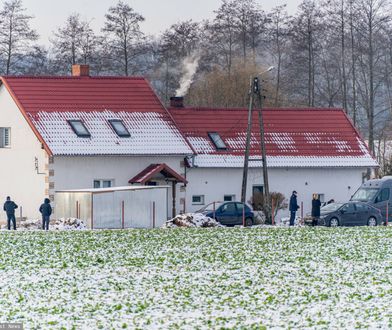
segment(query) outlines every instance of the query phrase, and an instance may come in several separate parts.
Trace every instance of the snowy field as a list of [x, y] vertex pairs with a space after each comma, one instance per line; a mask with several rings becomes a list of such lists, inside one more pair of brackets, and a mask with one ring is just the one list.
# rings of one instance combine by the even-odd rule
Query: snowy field
[[12, 233], [0, 232], [0, 322], [23, 322], [26, 329], [121, 329], [204, 329], [213, 328], [258, 329], [305, 328], [324, 329], [392, 327], [392, 229], [383, 227], [363, 228], [265, 228], [167, 229], [147, 230], [51, 232], [29, 231]]

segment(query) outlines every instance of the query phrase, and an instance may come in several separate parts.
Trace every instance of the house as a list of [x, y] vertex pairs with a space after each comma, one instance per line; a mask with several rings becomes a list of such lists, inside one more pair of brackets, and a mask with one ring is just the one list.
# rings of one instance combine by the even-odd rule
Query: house
[[178, 212], [185, 195], [184, 186], [187, 182], [181, 174], [184, 170], [184, 158], [195, 153], [174, 122], [170, 114], [161, 103], [146, 80], [140, 77], [91, 77], [87, 66], [74, 65], [71, 76], [63, 77], [37, 77], [15, 76], [1, 77], [0, 96], [0, 106], [2, 113], [0, 120], [0, 156], [2, 160], [2, 170], [0, 174], [0, 199], [10, 195], [22, 208], [22, 215], [31, 218], [39, 217], [38, 209], [44, 198], [48, 196], [53, 200], [55, 191], [88, 188], [100, 188], [145, 183], [153, 185], [171, 185], [170, 215]]
[[[263, 113], [270, 191], [281, 192], [288, 198], [295, 189], [299, 194], [298, 200], [303, 203], [303, 214], [310, 213], [312, 194], [319, 193], [323, 202], [332, 199], [336, 201], [347, 201], [361, 184], [368, 168], [375, 168], [379, 165], [370, 154], [367, 147], [345, 113], [342, 109], [264, 109]], [[186, 200], [188, 210], [193, 211], [212, 201], [223, 201], [240, 200], [246, 136], [248, 109], [243, 108], [229, 109], [184, 107], [180, 97], [173, 100], [169, 111], [182, 132], [195, 150], [196, 154], [188, 159], [190, 166], [186, 171], [186, 178], [189, 182]], [[252, 195], [263, 191], [263, 179], [260, 142], [260, 132], [258, 122], [258, 111], [253, 111], [247, 192], [247, 200], [251, 199]]]
[[[0, 199], [10, 195], [21, 207], [22, 216], [32, 218], [39, 217], [38, 208], [44, 198], [50, 196], [56, 208], [55, 191], [118, 187], [132, 185], [159, 185], [170, 186], [168, 200], [169, 217], [181, 211], [194, 211], [212, 201], [240, 200], [247, 116], [246, 109], [183, 108], [182, 98], [175, 99], [172, 107], [166, 109], [143, 77], [91, 77], [87, 65], [73, 65], [71, 76], [59, 77], [0, 76], [0, 154], [3, 169], [0, 173]], [[306, 212], [310, 210], [311, 193], [319, 193], [323, 199], [347, 200], [361, 183], [367, 168], [375, 168], [377, 164], [344, 112], [339, 109], [264, 109], [267, 156], [271, 191], [283, 192], [287, 198], [293, 189], [298, 191]], [[247, 197], [263, 190], [259, 129], [257, 125], [257, 112], [254, 112]], [[75, 212], [82, 215], [84, 205], [77, 204]]]

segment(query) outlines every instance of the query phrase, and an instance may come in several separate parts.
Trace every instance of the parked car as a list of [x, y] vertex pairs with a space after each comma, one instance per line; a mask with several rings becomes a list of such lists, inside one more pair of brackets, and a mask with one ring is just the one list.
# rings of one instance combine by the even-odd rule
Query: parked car
[[[215, 202], [215, 212], [214, 209], [214, 203], [210, 203], [198, 211], [196, 213], [201, 213], [209, 217], [214, 218], [223, 225], [231, 226], [243, 224], [243, 215], [245, 218], [245, 226], [252, 226], [254, 222], [254, 215], [251, 209], [248, 205], [238, 202]], [[245, 206], [245, 212], [243, 211]]]
[[351, 201], [346, 203], [332, 203], [325, 206], [321, 208], [319, 224], [328, 226], [332, 227], [343, 226], [354, 226], [361, 225], [376, 226], [382, 224], [382, 215], [380, 210], [366, 203], [360, 202], [353, 202]]
[[388, 213], [391, 213], [392, 203], [392, 196], [391, 192], [392, 186], [392, 176], [385, 176], [380, 179], [374, 179], [364, 182], [351, 198], [351, 201], [356, 201], [365, 202], [375, 207], [380, 210], [385, 220], [387, 212], [388, 209]]

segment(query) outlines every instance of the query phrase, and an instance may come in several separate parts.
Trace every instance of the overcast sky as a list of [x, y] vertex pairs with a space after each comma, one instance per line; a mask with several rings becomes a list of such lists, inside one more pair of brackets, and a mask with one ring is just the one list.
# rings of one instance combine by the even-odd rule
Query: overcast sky
[[[52, 32], [62, 25], [66, 18], [71, 14], [75, 12], [80, 13], [83, 19], [90, 20], [93, 28], [98, 33], [104, 22], [104, 16], [109, 7], [116, 4], [118, 0], [23, 0], [23, 4], [27, 8], [27, 12], [35, 16], [32, 25], [41, 36], [41, 43], [47, 45]], [[196, 21], [213, 17], [213, 11], [219, 7], [221, 0], [123, 0], [126, 2], [138, 12], [144, 16], [146, 21], [142, 23], [142, 30], [149, 34], [158, 35], [172, 24], [176, 23], [181, 20], [192, 19]], [[263, 9], [268, 10], [275, 6], [287, 3], [290, 14], [295, 12], [300, 0], [257, 0], [261, 5]]]

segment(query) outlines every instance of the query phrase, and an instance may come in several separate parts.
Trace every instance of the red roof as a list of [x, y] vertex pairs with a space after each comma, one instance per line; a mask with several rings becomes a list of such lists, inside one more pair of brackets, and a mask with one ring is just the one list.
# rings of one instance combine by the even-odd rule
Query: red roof
[[[368, 165], [378, 166], [370, 155], [366, 146], [342, 109], [316, 109], [312, 108], [292, 109], [288, 108], [280, 109], [273, 109], [269, 108], [263, 110], [264, 125], [267, 157], [286, 157], [299, 159], [327, 157], [331, 158], [342, 157], [353, 159], [352, 165], [356, 167], [355, 159], [366, 158]], [[210, 156], [210, 165], [220, 157], [225, 157], [225, 162], [233, 161], [234, 156], [240, 157], [237, 163], [242, 165], [245, 146], [248, 110], [244, 108], [223, 109], [219, 108], [169, 108], [177, 124], [193, 146], [200, 159], [206, 160], [207, 155]], [[253, 122], [250, 155], [259, 158], [261, 154], [258, 111], [254, 110], [252, 118]], [[227, 150], [217, 150], [207, 132], [217, 132], [223, 140], [227, 146]]]
[[[139, 77], [76, 77], [72, 76], [60, 77], [5, 76], [0, 78], [2, 82], [10, 93], [25, 118], [38, 138], [44, 145], [47, 152], [52, 155], [119, 154], [193, 154], [191, 148], [181, 134], [168, 111], [164, 107], [146, 79]], [[66, 121], [71, 119], [80, 119], [91, 131], [91, 139], [81, 139], [76, 136]], [[131, 134], [130, 139], [119, 139], [107, 122], [111, 119], [118, 119], [122, 120]]]
[[6, 76], [1, 79], [15, 95], [26, 112], [53, 111], [59, 112], [64, 111], [102, 111], [107, 110], [116, 111], [137, 111], [146, 112], [151, 111], [165, 113], [166, 111], [146, 80], [141, 77], [71, 77], [73, 76], [59, 77], [52, 76], [44, 77], [18, 76]]
[[152, 164], [147, 167], [133, 178], [129, 180], [129, 183], [135, 184], [134, 183], [144, 184], [154, 178], [157, 174], [161, 173], [164, 177], [173, 179], [178, 182], [181, 182], [185, 184], [187, 183], [187, 180], [182, 176], [172, 169], [167, 165], [163, 163], [164, 164]]

